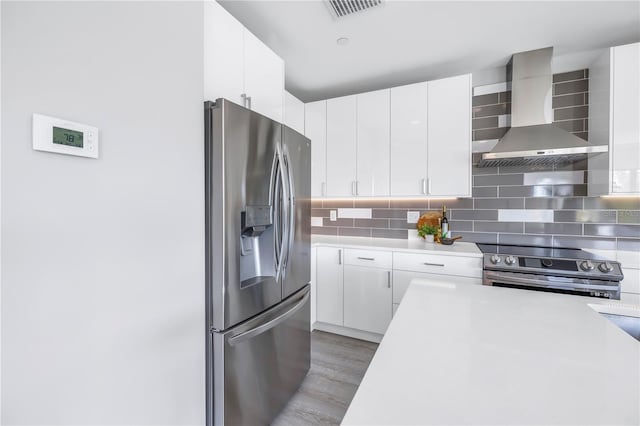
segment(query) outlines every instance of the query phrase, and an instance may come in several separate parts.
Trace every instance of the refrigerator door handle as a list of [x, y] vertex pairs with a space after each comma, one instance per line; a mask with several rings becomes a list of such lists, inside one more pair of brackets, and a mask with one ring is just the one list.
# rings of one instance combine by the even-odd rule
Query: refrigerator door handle
[[285, 270], [289, 260], [289, 255], [292, 249], [295, 235], [295, 215], [296, 213], [295, 208], [296, 204], [295, 197], [295, 189], [292, 174], [291, 163], [287, 154], [285, 146], [284, 159], [284, 163], [287, 170], [287, 176], [289, 196], [288, 199], [289, 203], [288, 205], [289, 211], [287, 227], [288, 229], [287, 254], [284, 263]]
[[276, 202], [279, 206], [279, 212], [277, 219], [281, 225], [281, 237], [279, 243], [280, 250], [278, 270], [276, 276], [276, 280], [279, 280], [282, 275], [286, 273], [285, 263], [288, 256], [288, 246], [284, 244], [289, 241], [289, 227], [288, 223], [289, 209], [288, 181], [289, 177], [284, 162], [284, 158], [281, 147], [278, 145], [276, 148], [276, 153], [278, 157], [278, 166], [280, 187], [282, 196], [277, 198]]
[[273, 207], [273, 214], [272, 221], [274, 229], [274, 247], [275, 255], [274, 257], [275, 263], [276, 281], [279, 280], [282, 248], [282, 241], [279, 239], [281, 230], [281, 225], [280, 221], [281, 213], [281, 207], [279, 203], [280, 193], [279, 185], [281, 177], [279, 166], [279, 159], [277, 153], [276, 153], [273, 160], [270, 187], [270, 199]]
[[292, 307], [279, 316], [269, 321], [249, 330], [239, 334], [233, 337], [228, 340], [229, 345], [233, 346], [257, 336], [273, 328], [285, 321], [303, 307], [311, 295], [307, 290], [304, 295], [300, 297], [299, 301]]

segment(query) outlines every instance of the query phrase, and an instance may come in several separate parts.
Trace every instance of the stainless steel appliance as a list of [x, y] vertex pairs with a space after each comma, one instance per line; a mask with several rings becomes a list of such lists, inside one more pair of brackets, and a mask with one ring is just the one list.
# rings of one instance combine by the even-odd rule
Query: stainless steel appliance
[[310, 141], [290, 128], [224, 99], [205, 103], [206, 274], [207, 360], [207, 425], [252, 425], [269, 424], [300, 385], [310, 367]]
[[487, 244], [477, 244], [484, 255], [483, 264], [483, 284], [487, 285], [553, 292], [612, 299], [620, 299], [620, 282], [624, 278], [619, 262], [608, 260], [583, 250], [577, 249]]
[[507, 68], [507, 80], [512, 85], [512, 105], [511, 128], [490, 152], [483, 154], [479, 166], [484, 167], [535, 165], [544, 165], [573, 162], [586, 159], [588, 154], [604, 152], [608, 152], [608, 145], [594, 145], [558, 127], [553, 124], [552, 93], [553, 78], [551, 65], [553, 52], [552, 46], [547, 48], [514, 54]]

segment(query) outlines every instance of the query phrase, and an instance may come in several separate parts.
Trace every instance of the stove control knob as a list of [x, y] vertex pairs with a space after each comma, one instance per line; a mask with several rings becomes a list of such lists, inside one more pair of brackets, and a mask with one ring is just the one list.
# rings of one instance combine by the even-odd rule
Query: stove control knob
[[505, 258], [505, 262], [507, 265], [511, 265], [515, 264], [516, 260], [517, 259], [513, 256], [508, 256]]
[[611, 263], [608, 262], [604, 262], [600, 264], [598, 268], [600, 271], [604, 273], [608, 273], [613, 271], [613, 267]]
[[490, 260], [493, 264], [497, 264], [501, 262], [501, 257], [495, 254], [491, 256]]
[[584, 271], [590, 271], [594, 269], [594, 266], [592, 262], [588, 260], [586, 260], [580, 263], [580, 268]]

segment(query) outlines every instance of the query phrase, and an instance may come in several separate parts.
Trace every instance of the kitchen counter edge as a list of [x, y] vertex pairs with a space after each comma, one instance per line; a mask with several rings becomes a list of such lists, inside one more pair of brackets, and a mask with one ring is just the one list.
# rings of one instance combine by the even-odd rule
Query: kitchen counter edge
[[465, 242], [455, 242], [453, 245], [447, 246], [435, 243], [429, 243], [416, 239], [400, 239], [357, 237], [347, 237], [316, 235], [311, 235], [311, 246], [316, 247], [322, 246], [331, 247], [346, 248], [402, 252], [456, 256], [482, 258], [483, 254], [478, 248], [475, 243]]

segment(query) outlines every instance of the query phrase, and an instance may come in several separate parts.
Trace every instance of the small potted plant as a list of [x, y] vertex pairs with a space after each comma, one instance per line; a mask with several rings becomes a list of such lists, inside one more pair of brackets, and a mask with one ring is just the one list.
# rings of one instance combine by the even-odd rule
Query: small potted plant
[[425, 224], [422, 224], [417, 227], [418, 233], [419, 236], [423, 238], [426, 242], [430, 242], [433, 243], [434, 241], [434, 236], [438, 233], [438, 229], [437, 227], [427, 223], [423, 223]]

